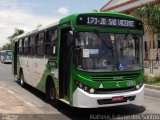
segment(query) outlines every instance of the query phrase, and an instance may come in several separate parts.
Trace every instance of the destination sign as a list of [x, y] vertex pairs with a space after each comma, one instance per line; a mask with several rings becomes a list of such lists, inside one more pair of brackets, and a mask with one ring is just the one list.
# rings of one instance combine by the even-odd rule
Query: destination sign
[[92, 16], [82, 15], [78, 17], [77, 24], [80, 25], [95, 26], [101, 26], [116, 27], [130, 28], [135, 29], [142, 29], [142, 22], [141, 22], [137, 20], [132, 20], [113, 17], [99, 16]]

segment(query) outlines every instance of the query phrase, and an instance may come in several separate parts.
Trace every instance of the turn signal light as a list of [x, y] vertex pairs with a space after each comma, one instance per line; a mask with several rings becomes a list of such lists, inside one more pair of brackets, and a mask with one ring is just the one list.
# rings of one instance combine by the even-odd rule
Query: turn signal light
[[91, 94], [94, 94], [95, 93], [95, 89], [93, 88], [88, 87], [90, 86], [85, 85], [82, 83], [76, 80], [75, 81], [76, 86], [87, 92]]

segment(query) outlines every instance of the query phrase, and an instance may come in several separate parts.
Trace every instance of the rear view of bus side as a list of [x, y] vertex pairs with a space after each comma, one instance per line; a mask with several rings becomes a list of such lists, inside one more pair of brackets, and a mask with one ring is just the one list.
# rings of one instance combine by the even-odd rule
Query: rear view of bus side
[[95, 12], [91, 13], [83, 13], [75, 14], [62, 18], [57, 22], [34, 30], [14, 38], [13, 65], [13, 73], [19, 79], [20, 83], [23, 88], [26, 83], [46, 94], [47, 99], [52, 102], [56, 100], [60, 100], [73, 107], [86, 108], [92, 108], [112, 106], [127, 104], [137, 101], [142, 101], [144, 94], [144, 86], [143, 82], [144, 76], [143, 61], [143, 57], [142, 53], [143, 49], [143, 26], [141, 21], [131, 16], [118, 13], [108, 12]]

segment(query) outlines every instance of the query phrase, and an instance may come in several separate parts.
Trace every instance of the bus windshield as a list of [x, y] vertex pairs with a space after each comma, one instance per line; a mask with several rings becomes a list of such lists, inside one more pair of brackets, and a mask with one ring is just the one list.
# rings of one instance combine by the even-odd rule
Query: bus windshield
[[141, 35], [127, 34], [99, 33], [99, 35], [96, 34], [96, 32], [79, 32], [77, 33], [76, 42], [76, 52], [74, 52], [74, 58], [75, 58], [74, 62], [77, 69], [81, 70], [98, 72], [98, 71], [102, 72], [109, 71], [107, 72], [116, 71], [127, 71], [138, 70], [142, 69], [142, 37]]
[[12, 56], [12, 51], [7, 51], [7, 55]]

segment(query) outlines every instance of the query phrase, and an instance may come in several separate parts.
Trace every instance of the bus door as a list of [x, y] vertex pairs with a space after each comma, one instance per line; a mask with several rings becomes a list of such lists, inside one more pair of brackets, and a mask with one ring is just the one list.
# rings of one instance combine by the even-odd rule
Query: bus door
[[18, 46], [18, 42], [15, 42], [13, 48], [12, 62], [12, 70], [14, 75], [17, 75], [17, 52]]
[[71, 52], [71, 46], [73, 38], [73, 32], [71, 27], [65, 27], [67, 28], [62, 28], [60, 31], [61, 38], [60, 45], [60, 55], [59, 70], [59, 86], [60, 98], [64, 98], [65, 95], [68, 99], [70, 95], [70, 68], [71, 54], [70, 56]]

